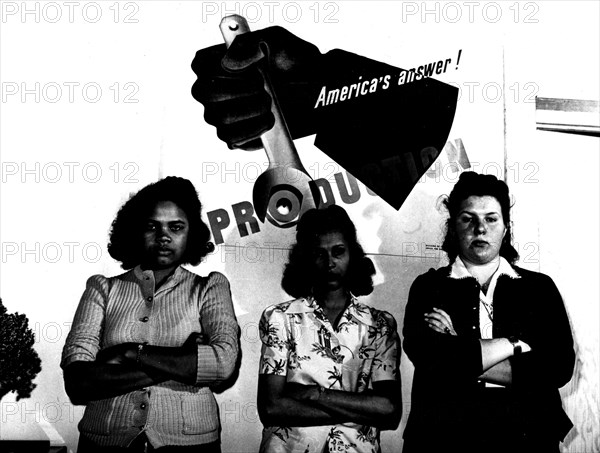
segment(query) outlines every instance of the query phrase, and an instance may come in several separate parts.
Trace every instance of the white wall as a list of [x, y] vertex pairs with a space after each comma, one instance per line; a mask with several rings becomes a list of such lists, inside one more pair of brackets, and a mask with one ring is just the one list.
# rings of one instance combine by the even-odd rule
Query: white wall
[[[598, 138], [535, 131], [533, 96], [598, 99], [598, 4], [594, 2], [533, 2], [511, 3], [477, 2], [323, 2], [319, 3], [140, 2], [79, 2], [71, 12], [66, 2], [28, 2], [26, 16], [22, 2], [3, 2], [0, 41], [2, 91], [0, 145], [2, 165], [0, 293], [9, 311], [26, 312], [37, 335], [36, 348], [44, 363], [31, 399], [17, 402], [10, 396], [2, 401], [2, 424], [27, 424], [38, 420], [52, 425], [74, 451], [78, 436], [77, 425], [84, 408], [71, 406], [64, 390], [58, 361], [70, 323], [87, 276], [97, 273], [115, 275], [121, 271], [105, 251], [108, 227], [119, 205], [133, 192], [159, 177], [176, 174], [193, 180], [207, 211], [224, 208], [233, 220], [224, 233], [225, 243], [194, 271], [203, 274], [219, 269], [230, 278], [242, 335], [243, 361], [237, 385], [220, 395], [224, 452], [257, 450], [261, 426], [255, 408], [256, 374], [260, 347], [256, 325], [263, 307], [286, 299], [279, 284], [286, 249], [293, 240], [293, 231], [263, 225], [260, 232], [240, 238], [230, 205], [250, 200], [257, 167], [266, 163], [264, 152], [229, 151], [202, 119], [203, 109], [189, 94], [195, 76], [189, 67], [196, 50], [221, 41], [217, 26], [223, 12], [244, 12], [254, 29], [280, 24], [325, 51], [338, 47], [404, 68], [452, 57], [462, 48], [460, 64], [439, 79], [460, 86], [461, 96], [449, 141], [462, 140], [473, 170], [492, 172], [507, 179], [516, 201], [514, 209], [515, 236], [522, 258], [521, 265], [550, 274], [562, 291], [577, 339], [579, 359], [575, 377], [563, 391], [565, 407], [576, 425], [563, 451], [590, 452], [598, 449], [598, 325]], [[425, 247], [439, 245], [442, 217], [435, 207], [438, 195], [449, 193], [458, 176], [443, 152], [434, 172], [424, 178], [398, 212], [360, 187], [361, 196], [357, 203], [344, 205], [356, 222], [365, 249], [372, 254], [378, 270], [377, 285], [368, 302], [392, 312], [401, 326], [408, 289], [416, 276], [443, 261], [439, 253]], [[313, 176], [330, 178], [342, 170], [314, 147], [310, 137], [296, 143], [303, 163]], [[402, 370], [405, 414], [409, 413], [412, 363], [403, 355]], [[399, 430], [383, 433], [384, 449], [395, 451], [400, 442], [405, 416]], [[22, 88], [33, 90], [22, 99]], [[75, 88], [70, 102], [68, 84]], [[57, 85], [63, 93], [57, 101]]]

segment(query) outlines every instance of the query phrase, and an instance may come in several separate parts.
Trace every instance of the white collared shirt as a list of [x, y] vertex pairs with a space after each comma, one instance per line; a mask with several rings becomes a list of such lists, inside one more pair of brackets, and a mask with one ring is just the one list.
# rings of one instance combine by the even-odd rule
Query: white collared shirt
[[[498, 267], [492, 276], [488, 289], [487, 294], [480, 288], [479, 298], [480, 302], [479, 311], [479, 320], [481, 339], [489, 339], [493, 338], [492, 334], [493, 320], [493, 297], [498, 278], [502, 274], [510, 276], [512, 278], [520, 278], [520, 276], [508, 262], [505, 258], [500, 257], [500, 262]], [[451, 268], [450, 277], [457, 279], [473, 277], [473, 275], [469, 272], [461, 258], [458, 255]]]

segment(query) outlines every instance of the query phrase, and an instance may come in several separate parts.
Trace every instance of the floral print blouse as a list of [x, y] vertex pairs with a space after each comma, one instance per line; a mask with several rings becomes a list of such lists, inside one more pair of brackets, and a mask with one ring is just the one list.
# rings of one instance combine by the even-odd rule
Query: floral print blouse
[[[351, 302], [344, 312], [335, 330], [316, 301], [311, 298], [302, 298], [268, 307], [263, 313], [260, 323], [260, 334], [263, 345], [259, 373], [286, 376], [287, 381], [310, 385], [317, 385], [332, 389], [359, 393], [372, 388], [373, 382], [387, 380], [399, 380], [400, 343], [395, 320], [392, 315], [360, 303], [353, 296]], [[356, 453], [379, 452], [379, 432], [378, 428], [351, 423], [344, 423], [336, 425], [303, 427], [291, 427], [281, 426], [265, 427], [260, 451], [272, 453], [289, 452], [307, 453], [338, 452]]]

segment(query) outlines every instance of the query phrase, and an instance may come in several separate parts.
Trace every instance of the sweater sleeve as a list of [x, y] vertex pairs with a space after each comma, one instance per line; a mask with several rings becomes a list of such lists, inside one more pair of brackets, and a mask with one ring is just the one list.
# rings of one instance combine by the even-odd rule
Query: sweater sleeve
[[407, 304], [403, 331], [404, 339], [404, 349], [407, 355], [416, 367], [429, 372], [438, 374], [446, 379], [477, 378], [482, 372], [482, 355], [479, 339], [465, 335], [460, 335], [455, 336], [437, 333], [428, 326], [424, 318], [425, 314], [432, 311], [434, 307], [440, 307], [443, 302], [441, 298], [445, 296], [439, 292], [439, 282], [435, 272], [431, 269], [429, 272], [418, 277], [411, 287]]
[[61, 366], [63, 369], [74, 361], [94, 361], [98, 352], [101, 347], [101, 342], [105, 316], [105, 310], [108, 293], [108, 279], [101, 275], [94, 275], [87, 280], [86, 288], [81, 298], [62, 352]]
[[217, 272], [213, 272], [208, 276], [208, 281], [200, 296], [200, 315], [203, 334], [208, 338], [208, 344], [198, 345], [198, 361], [196, 385], [205, 385], [223, 381], [230, 377], [236, 369], [239, 352], [239, 327], [234, 312], [229, 282], [225, 276]]

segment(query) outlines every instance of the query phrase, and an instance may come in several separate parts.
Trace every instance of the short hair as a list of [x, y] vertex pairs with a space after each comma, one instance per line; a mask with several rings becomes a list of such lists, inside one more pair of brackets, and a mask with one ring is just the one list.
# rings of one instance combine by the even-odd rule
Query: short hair
[[288, 262], [285, 267], [282, 280], [282, 288], [293, 297], [306, 297], [312, 295], [315, 279], [315, 265], [313, 252], [319, 236], [331, 232], [340, 232], [348, 243], [350, 258], [348, 272], [345, 279], [348, 285], [348, 289], [356, 296], [370, 294], [373, 290], [373, 277], [375, 270], [373, 263], [365, 254], [357, 239], [356, 228], [346, 212], [341, 206], [331, 205], [323, 209], [312, 209], [305, 212], [300, 219], [297, 226], [296, 241], [290, 252]]
[[511, 207], [509, 189], [506, 183], [492, 175], [485, 175], [470, 171], [462, 173], [450, 194], [443, 202], [449, 213], [446, 223], [446, 233], [441, 249], [446, 252], [451, 264], [459, 254], [458, 238], [455, 229], [455, 224], [462, 202], [471, 196], [492, 196], [499, 202], [504, 223], [507, 230], [502, 242], [500, 250], [500, 256], [504, 257], [509, 263], [514, 264], [519, 258], [518, 253], [512, 244], [512, 227], [510, 219], [510, 211]]
[[141, 263], [143, 252], [143, 233], [147, 219], [159, 202], [169, 201], [174, 203], [186, 214], [189, 224], [187, 244], [182, 264], [198, 265], [203, 257], [214, 251], [214, 245], [210, 240], [210, 230], [201, 218], [201, 204], [194, 186], [189, 180], [178, 177], [170, 176], [144, 187], [123, 204], [112, 223], [109, 239], [108, 250], [111, 257], [120, 262], [123, 269], [130, 269]]

